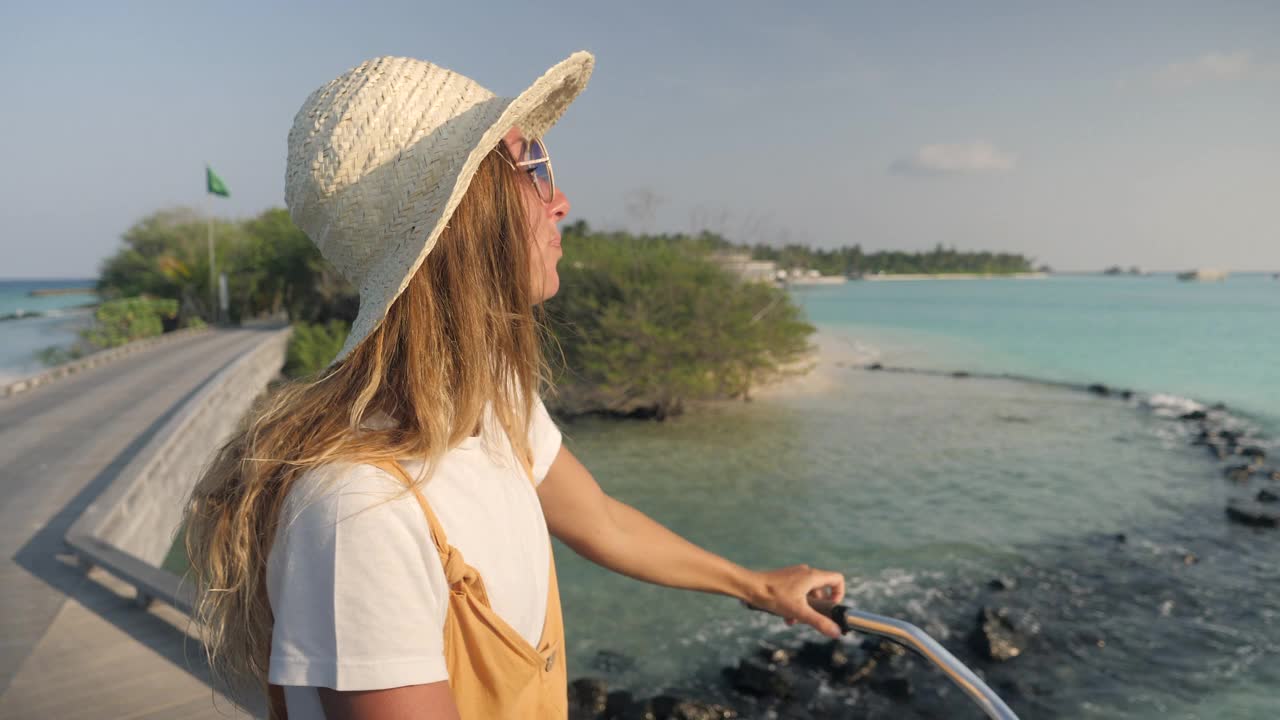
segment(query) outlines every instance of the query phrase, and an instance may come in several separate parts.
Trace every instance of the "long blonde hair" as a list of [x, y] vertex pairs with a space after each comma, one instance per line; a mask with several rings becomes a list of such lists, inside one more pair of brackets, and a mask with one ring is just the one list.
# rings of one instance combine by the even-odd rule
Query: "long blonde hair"
[[[284, 499], [298, 478], [311, 468], [334, 461], [369, 462], [408, 457], [425, 458], [429, 468], [480, 425], [488, 404], [519, 457], [530, 457], [528, 430], [536, 392], [547, 375], [541, 349], [543, 325], [535, 314], [531, 272], [532, 236], [525, 208], [529, 193], [506, 160], [512, 159], [504, 143], [485, 158], [439, 240], [381, 324], [342, 361], [315, 377], [287, 383], [248, 413], [231, 439], [220, 449], [194, 489], [185, 511], [185, 545], [197, 597], [194, 615], [214, 675], [228, 685], [236, 702], [245, 692], [266, 691], [273, 620], [265, 586], [266, 565]], [[396, 420], [394, 428], [364, 428], [365, 421], [381, 412]]]

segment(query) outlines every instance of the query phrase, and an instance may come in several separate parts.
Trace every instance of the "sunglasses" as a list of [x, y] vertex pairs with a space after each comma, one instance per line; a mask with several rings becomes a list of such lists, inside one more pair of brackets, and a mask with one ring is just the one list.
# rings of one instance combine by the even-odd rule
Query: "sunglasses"
[[551, 164], [549, 155], [542, 140], [538, 138], [533, 138], [525, 141], [523, 151], [518, 161], [513, 165], [503, 157], [513, 169], [526, 173], [534, 185], [541, 200], [545, 203], [549, 203], [553, 200], [555, 193], [554, 175]]

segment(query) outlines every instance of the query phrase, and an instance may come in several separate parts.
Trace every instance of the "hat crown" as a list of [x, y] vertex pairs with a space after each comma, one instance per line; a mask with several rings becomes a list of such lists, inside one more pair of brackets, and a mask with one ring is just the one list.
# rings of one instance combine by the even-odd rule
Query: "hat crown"
[[[423, 60], [386, 56], [365, 61], [311, 93], [296, 116], [290, 132], [285, 197], [292, 218], [343, 276], [359, 288], [390, 246], [420, 230], [408, 215], [428, 216], [445, 204], [452, 188], [445, 180], [456, 176], [476, 140], [509, 103], [468, 77]], [[386, 174], [390, 182], [368, 183], [368, 177]], [[382, 192], [363, 192], [378, 186]]]
[[595, 63], [591, 53], [578, 51], [548, 70], [515, 98], [500, 98], [469, 78], [426, 61], [388, 56], [368, 60], [311, 93], [296, 115], [288, 139], [285, 198], [293, 222], [315, 243], [328, 261], [359, 290], [359, 310], [344, 345], [333, 362], [338, 362], [376, 328], [398, 296], [403, 292], [441, 236], [482, 162], [513, 126], [532, 136], [540, 136], [551, 128], [586, 85]]

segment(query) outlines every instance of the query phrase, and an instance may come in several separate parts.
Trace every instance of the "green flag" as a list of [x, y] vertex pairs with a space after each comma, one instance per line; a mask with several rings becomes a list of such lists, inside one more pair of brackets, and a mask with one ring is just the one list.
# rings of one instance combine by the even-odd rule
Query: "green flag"
[[224, 197], [229, 197], [229, 192], [224, 182], [214, 172], [209, 166], [206, 166], [207, 182], [207, 191], [208, 193]]

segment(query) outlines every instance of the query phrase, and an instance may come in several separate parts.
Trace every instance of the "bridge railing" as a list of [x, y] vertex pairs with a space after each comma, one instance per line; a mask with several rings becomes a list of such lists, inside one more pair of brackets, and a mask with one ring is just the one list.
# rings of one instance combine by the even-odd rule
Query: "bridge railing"
[[144, 607], [157, 599], [185, 613], [191, 613], [193, 594], [177, 575], [161, 567], [173, 544], [185, 502], [200, 474], [222, 442], [230, 435], [239, 419], [282, 366], [290, 328], [277, 326], [264, 329], [261, 341], [226, 365], [194, 393], [114, 478], [108, 487], [91, 503], [69, 529], [63, 540], [84, 567], [100, 567], [136, 588], [138, 603]]

